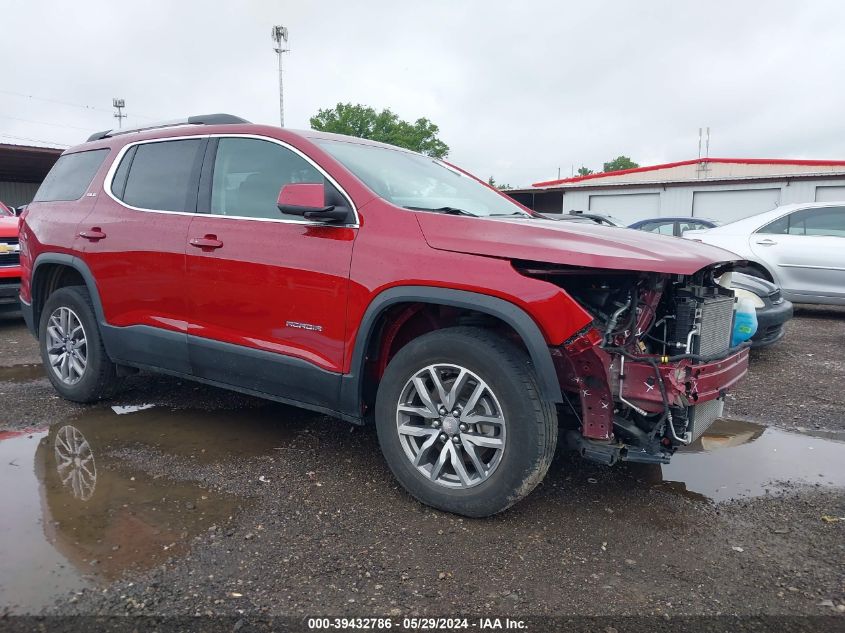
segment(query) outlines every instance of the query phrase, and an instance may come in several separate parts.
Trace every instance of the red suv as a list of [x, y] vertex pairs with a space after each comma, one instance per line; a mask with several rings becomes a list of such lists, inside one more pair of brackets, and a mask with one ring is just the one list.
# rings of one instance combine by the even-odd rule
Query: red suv
[[511, 506], [542, 481], [555, 451], [559, 426], [583, 457], [608, 464], [623, 460], [666, 464], [675, 448], [696, 439], [721, 412], [725, 394], [747, 371], [748, 349], [730, 346], [734, 297], [724, 284], [737, 256], [708, 245], [623, 229], [543, 219], [462, 170], [440, 160], [357, 138], [255, 125], [229, 115], [208, 115], [143, 130], [102, 132], [62, 155], [24, 214], [21, 235], [23, 312], [40, 345], [50, 379], [62, 397], [86, 403], [106, 396], [129, 367], [148, 369], [293, 404], [357, 423], [374, 420], [383, 454], [397, 479], [416, 498], [435, 507], [471, 516], [486, 516]]

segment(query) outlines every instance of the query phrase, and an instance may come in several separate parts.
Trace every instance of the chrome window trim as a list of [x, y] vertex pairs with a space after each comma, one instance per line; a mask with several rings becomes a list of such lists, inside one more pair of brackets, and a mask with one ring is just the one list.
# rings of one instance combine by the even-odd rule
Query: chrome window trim
[[[130, 143], [122, 147], [113, 161], [104, 178], [103, 189], [111, 199], [125, 208], [141, 212], [239, 220], [243, 220], [312, 226], [358, 228], [360, 221], [357, 209], [351, 197], [341, 185], [317, 163], [297, 148], [281, 140], [265, 136], [253, 134], [223, 133], [219, 134], [199, 134], [142, 140]], [[355, 218], [353, 223], [343, 224], [335, 224], [317, 221], [288, 219], [259, 218], [248, 216], [222, 215], [210, 213], [160, 210], [137, 207], [120, 200], [112, 191], [113, 179], [119, 165], [126, 153], [133, 147], [145, 144], [171, 141], [213, 138], [242, 138], [273, 142], [293, 152], [311, 165], [330, 183], [342, 194], [349, 204]]]

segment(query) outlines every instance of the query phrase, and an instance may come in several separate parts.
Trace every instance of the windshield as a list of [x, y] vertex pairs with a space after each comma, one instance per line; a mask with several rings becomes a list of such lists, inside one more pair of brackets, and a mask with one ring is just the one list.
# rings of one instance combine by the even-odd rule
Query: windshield
[[434, 158], [406, 151], [348, 142], [321, 139], [316, 141], [321, 147], [341, 163], [381, 197], [398, 206], [413, 209], [481, 216], [531, 216], [515, 203], [472, 178]]

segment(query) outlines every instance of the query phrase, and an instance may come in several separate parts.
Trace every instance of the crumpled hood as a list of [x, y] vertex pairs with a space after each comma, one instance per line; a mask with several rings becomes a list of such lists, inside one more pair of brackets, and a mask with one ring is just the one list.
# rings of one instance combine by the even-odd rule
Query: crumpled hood
[[689, 275], [716, 263], [742, 260], [739, 256], [729, 251], [693, 241], [634, 230], [567, 221], [509, 218], [477, 218], [420, 212], [417, 216], [422, 232], [430, 247], [441, 250], [511, 259], [516, 259], [575, 266]]

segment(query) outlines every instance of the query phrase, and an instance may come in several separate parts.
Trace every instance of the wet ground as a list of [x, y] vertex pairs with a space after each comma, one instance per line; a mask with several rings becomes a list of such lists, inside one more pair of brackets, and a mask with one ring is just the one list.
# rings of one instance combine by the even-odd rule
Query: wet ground
[[37, 362], [36, 347], [18, 320], [0, 322], [0, 611], [99, 614], [414, 614], [836, 614], [845, 611], [845, 352], [845, 312], [812, 310], [793, 321], [783, 343], [755, 355], [751, 374], [725, 412], [729, 416], [666, 466], [628, 464], [610, 469], [585, 463], [560, 450], [545, 482], [530, 497], [506, 513], [487, 520], [466, 520], [420, 506], [397, 487], [380, 457], [375, 433], [314, 414], [163, 377], [136, 375], [112, 401], [88, 408], [57, 399]]

